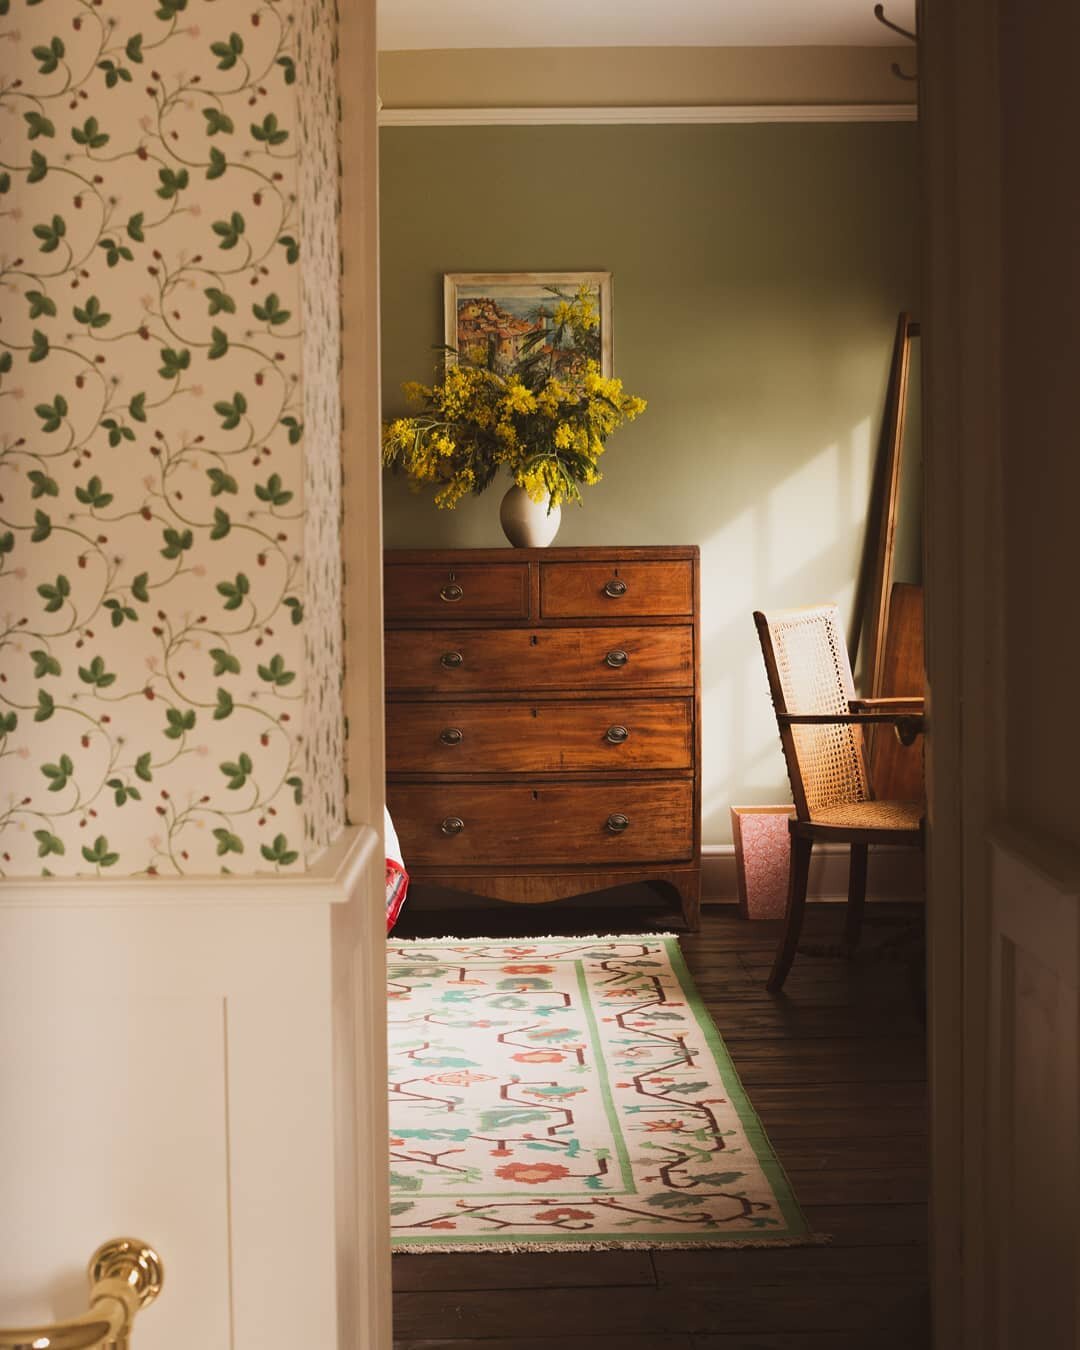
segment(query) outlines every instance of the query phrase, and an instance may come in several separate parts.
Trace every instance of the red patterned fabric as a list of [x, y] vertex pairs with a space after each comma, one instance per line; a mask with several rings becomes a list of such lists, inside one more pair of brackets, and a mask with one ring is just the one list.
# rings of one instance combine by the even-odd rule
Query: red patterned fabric
[[409, 877], [403, 866], [394, 859], [386, 858], [386, 911], [387, 935], [391, 932], [398, 918], [407, 893]]

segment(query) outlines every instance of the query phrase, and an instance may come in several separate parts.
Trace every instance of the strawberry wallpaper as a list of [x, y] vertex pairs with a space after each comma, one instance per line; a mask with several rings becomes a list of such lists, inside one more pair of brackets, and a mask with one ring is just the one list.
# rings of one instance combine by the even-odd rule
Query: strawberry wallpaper
[[303, 869], [343, 824], [339, 528], [340, 477], [335, 10], [323, 0], [0, 0], [0, 866], [5, 874], [188, 874]]

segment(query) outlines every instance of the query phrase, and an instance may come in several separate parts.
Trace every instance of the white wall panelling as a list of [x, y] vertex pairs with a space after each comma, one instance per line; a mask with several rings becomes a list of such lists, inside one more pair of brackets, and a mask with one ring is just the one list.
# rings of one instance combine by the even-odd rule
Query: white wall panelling
[[[41, 883], [9, 884], [0, 895], [0, 1073], [5, 1087], [0, 1102], [0, 1213], [20, 1216], [0, 1238], [0, 1305], [6, 1325], [74, 1315], [85, 1307], [85, 1261], [98, 1243], [111, 1236], [138, 1235], [158, 1247], [167, 1271], [163, 1297], [140, 1318], [136, 1336], [141, 1350], [189, 1350], [194, 1344], [230, 1350], [281, 1350], [338, 1345], [336, 1271], [356, 1279], [356, 1158], [376, 1147], [358, 1108], [353, 1025], [364, 1014], [356, 958], [382, 957], [381, 845], [373, 830], [350, 830], [301, 896], [297, 878], [235, 880], [230, 898], [203, 895], [196, 879], [128, 884], [157, 890], [152, 902], [112, 894], [116, 883]], [[358, 1326], [349, 1346], [375, 1345]]]

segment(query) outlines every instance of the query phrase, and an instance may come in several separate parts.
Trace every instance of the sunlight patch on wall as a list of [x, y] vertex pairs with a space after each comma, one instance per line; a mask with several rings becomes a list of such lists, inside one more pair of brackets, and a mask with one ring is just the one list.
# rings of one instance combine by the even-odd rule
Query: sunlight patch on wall
[[835, 443], [826, 447], [769, 492], [766, 505], [768, 577], [771, 587], [777, 587], [797, 574], [808, 559], [822, 550], [822, 540], [835, 540], [840, 522], [841, 479], [839, 447]]

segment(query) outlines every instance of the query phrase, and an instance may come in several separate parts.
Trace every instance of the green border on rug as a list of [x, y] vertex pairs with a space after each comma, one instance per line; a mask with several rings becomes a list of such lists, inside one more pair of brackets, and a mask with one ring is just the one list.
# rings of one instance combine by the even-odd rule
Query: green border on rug
[[785, 1235], [791, 1237], [796, 1229], [810, 1235], [809, 1226], [795, 1196], [793, 1187], [751, 1103], [720, 1032], [707, 1008], [688, 968], [677, 937], [665, 937], [664, 941], [673, 969], [685, 994], [692, 1012], [704, 1034], [720, 1073], [722, 1081], [762, 1171], [772, 1186], [787, 1227]]
[[[690, 1239], [676, 1235], [634, 1239], [618, 1233], [596, 1234], [584, 1241], [578, 1234], [548, 1235], [538, 1239], [494, 1240], [486, 1235], [407, 1238], [391, 1237], [394, 1254], [534, 1252], [613, 1250], [687, 1250], [773, 1248], [826, 1245], [831, 1238], [811, 1232], [793, 1188], [740, 1079], [731, 1056], [687, 966], [677, 934], [660, 932], [634, 934], [552, 935], [515, 939], [532, 944], [579, 942], [653, 942], [663, 945], [689, 1010], [702, 1032], [727, 1094], [762, 1172], [772, 1188], [786, 1227], [771, 1234], [758, 1229], [752, 1237]], [[515, 938], [449, 936], [440, 938], [387, 939], [388, 947], [447, 947], [478, 944], [513, 944]], [[606, 1107], [612, 1109], [606, 1070], [603, 1081]], [[595, 1035], [595, 1011], [587, 998], [588, 1017]]]
[[577, 959], [575, 963], [578, 986], [594, 1046], [598, 1053], [599, 1062], [597, 1066], [606, 1115], [612, 1131], [612, 1135], [618, 1155], [621, 1176], [625, 1194], [636, 1194], [632, 1166], [610, 1086], [610, 1077], [607, 1065], [599, 1051], [603, 1043], [588, 985], [584, 961]]

